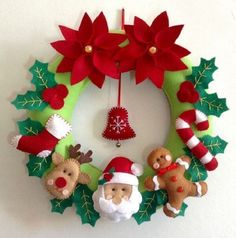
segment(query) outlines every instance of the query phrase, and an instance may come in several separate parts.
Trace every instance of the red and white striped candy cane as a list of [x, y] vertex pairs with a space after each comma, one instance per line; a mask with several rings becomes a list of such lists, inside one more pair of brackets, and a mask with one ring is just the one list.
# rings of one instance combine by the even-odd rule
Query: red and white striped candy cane
[[215, 157], [211, 154], [207, 148], [197, 137], [194, 133], [191, 127], [191, 124], [194, 123], [197, 129], [197, 130], [202, 131], [208, 129], [209, 125], [209, 123], [206, 115], [200, 111], [195, 109], [190, 109], [192, 110], [185, 111], [177, 118], [176, 123], [176, 130], [178, 134], [184, 143], [191, 151], [194, 156], [199, 159], [206, 169], [210, 171], [216, 169], [218, 165], [218, 163]]

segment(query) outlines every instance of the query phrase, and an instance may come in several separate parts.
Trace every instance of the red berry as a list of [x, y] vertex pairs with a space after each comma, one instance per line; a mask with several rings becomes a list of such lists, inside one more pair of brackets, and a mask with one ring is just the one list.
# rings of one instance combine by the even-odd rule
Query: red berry
[[58, 84], [55, 88], [55, 89], [57, 93], [60, 97], [64, 98], [68, 95], [68, 91], [67, 87], [63, 84]]
[[42, 94], [42, 97], [45, 102], [50, 102], [50, 101], [54, 96], [56, 94], [56, 90], [53, 88], [48, 88], [44, 90]]
[[64, 105], [64, 100], [60, 97], [56, 95], [51, 99], [50, 104], [51, 108], [55, 109], [56, 110], [61, 109]]
[[108, 174], [104, 174], [104, 178], [107, 182], [111, 180], [113, 176], [112, 174], [106, 173]]
[[180, 88], [178, 92], [177, 91], [177, 96], [180, 102], [184, 102], [195, 103], [199, 100], [199, 94], [195, 88], [193, 83], [189, 81], [184, 81], [180, 86]]

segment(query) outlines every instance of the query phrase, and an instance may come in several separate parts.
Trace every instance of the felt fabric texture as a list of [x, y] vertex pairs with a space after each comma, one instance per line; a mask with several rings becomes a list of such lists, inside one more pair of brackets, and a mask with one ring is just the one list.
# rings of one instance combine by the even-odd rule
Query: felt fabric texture
[[78, 159], [74, 158], [66, 159], [65, 161], [64, 157], [57, 153], [54, 153], [52, 157], [53, 164], [55, 165], [54, 169], [48, 173], [44, 179], [46, 188], [55, 198], [60, 199], [65, 199], [69, 198], [74, 191], [77, 184], [79, 183], [83, 184], [87, 184], [91, 181], [89, 175], [85, 174], [80, 171], [80, 164]]
[[64, 105], [64, 98], [68, 95], [68, 91], [65, 85], [61, 84], [59, 84], [52, 88], [47, 88], [43, 91], [42, 96], [43, 100], [48, 103], [51, 107], [51, 108], [56, 110], [61, 109]]
[[184, 102], [195, 103], [198, 101], [199, 101], [199, 94], [195, 88], [193, 83], [189, 81], [184, 81], [180, 86], [179, 90], [177, 94], [177, 96], [180, 102]]
[[[180, 213], [183, 203], [184, 199], [190, 196], [198, 197], [200, 195], [204, 196], [207, 192], [207, 184], [201, 181], [196, 184], [192, 182], [187, 180], [184, 175], [186, 168], [186, 164], [189, 165], [190, 163], [190, 158], [186, 156], [182, 156], [176, 160], [179, 163], [173, 163], [173, 161], [166, 159], [167, 154], [173, 158], [171, 154], [167, 149], [161, 147], [154, 150], [149, 154], [148, 159], [148, 163], [151, 168], [156, 172], [156, 177], [147, 177], [145, 181], [145, 186], [147, 190], [152, 191], [157, 188], [166, 190], [168, 195], [168, 201], [163, 208], [165, 214], [170, 217], [175, 217]], [[155, 165], [158, 163], [158, 167]]]
[[136, 83], [140, 83], [148, 77], [153, 82], [156, 87], [161, 88], [163, 87], [164, 77], [164, 71], [177, 71], [187, 69], [187, 66], [180, 60], [185, 56], [187, 56], [190, 52], [184, 48], [174, 43], [182, 31], [183, 25], [169, 26], [169, 21], [167, 13], [163, 12], [155, 18], [150, 27], [142, 19], [135, 17], [133, 25], [125, 25], [124, 28], [128, 38], [129, 44], [117, 53], [116, 58], [120, 63], [120, 69], [122, 73], [131, 70], [135, 70]]
[[114, 107], [109, 111], [108, 115], [106, 128], [102, 134], [104, 138], [111, 140], [115, 140], [119, 141], [120, 140], [124, 140], [132, 138], [134, 138], [136, 135], [134, 131], [131, 127], [128, 120], [128, 112], [125, 108], [121, 107]]
[[73, 85], [78, 83], [88, 77], [97, 86], [101, 88], [105, 79], [105, 74], [113, 78], [118, 79], [120, 75], [114, 58], [114, 55], [119, 48], [119, 44], [126, 40], [126, 36], [122, 34], [109, 33], [106, 19], [102, 11], [93, 22], [87, 13], [85, 13], [78, 30], [74, 30], [60, 25], [60, 29], [65, 39], [51, 43], [52, 47], [56, 49], [59, 53], [63, 55], [64, 57], [58, 66], [57, 71], [61, 73], [66, 72], [71, 72], [71, 84]]
[[216, 169], [218, 165], [218, 163], [216, 159], [209, 151], [206, 147], [195, 135], [193, 131], [190, 126], [193, 122], [196, 126], [198, 130], [205, 130], [209, 127], [209, 123], [207, 117], [201, 112], [197, 110], [194, 109], [183, 112], [177, 119], [176, 122], [176, 130], [182, 140], [187, 146], [190, 149], [194, 156], [196, 156], [206, 168], [206, 169], [210, 171]]
[[99, 184], [118, 183], [134, 185], [138, 186], [138, 181], [137, 176], [141, 176], [143, 172], [143, 167], [139, 164], [135, 163], [127, 158], [123, 157], [116, 157], [112, 159], [104, 170], [102, 175], [99, 180]]
[[45, 127], [39, 134], [30, 136], [22, 135], [15, 136], [12, 140], [12, 142], [13, 146], [19, 150], [45, 158], [46, 157], [50, 155], [52, 151], [55, 147], [59, 140], [65, 137], [71, 132], [71, 128], [70, 124], [63, 119], [63, 118], [56, 114], [53, 114], [48, 120]]

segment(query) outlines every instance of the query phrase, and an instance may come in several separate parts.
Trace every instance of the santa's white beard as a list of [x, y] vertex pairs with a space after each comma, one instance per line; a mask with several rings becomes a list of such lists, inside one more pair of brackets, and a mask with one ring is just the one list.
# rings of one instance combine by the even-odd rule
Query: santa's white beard
[[105, 217], [116, 222], [117, 222], [130, 219], [133, 214], [137, 212], [138, 212], [141, 201], [142, 203], [142, 198], [141, 194], [138, 190], [137, 186], [133, 186], [132, 189], [132, 193], [129, 199], [128, 200], [122, 199], [121, 203], [117, 205], [113, 203], [112, 199], [106, 200], [104, 194], [104, 188], [103, 186], [99, 186], [97, 190], [98, 191], [95, 191], [93, 195], [94, 207], [97, 212], [102, 216], [100, 217]]

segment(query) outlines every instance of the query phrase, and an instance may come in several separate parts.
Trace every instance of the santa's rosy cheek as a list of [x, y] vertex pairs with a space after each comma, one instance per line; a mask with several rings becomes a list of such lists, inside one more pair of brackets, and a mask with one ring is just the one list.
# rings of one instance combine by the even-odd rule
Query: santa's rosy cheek
[[160, 167], [159, 162], [158, 164], [157, 162], [153, 164], [153, 167], [154, 169], [158, 169]]

